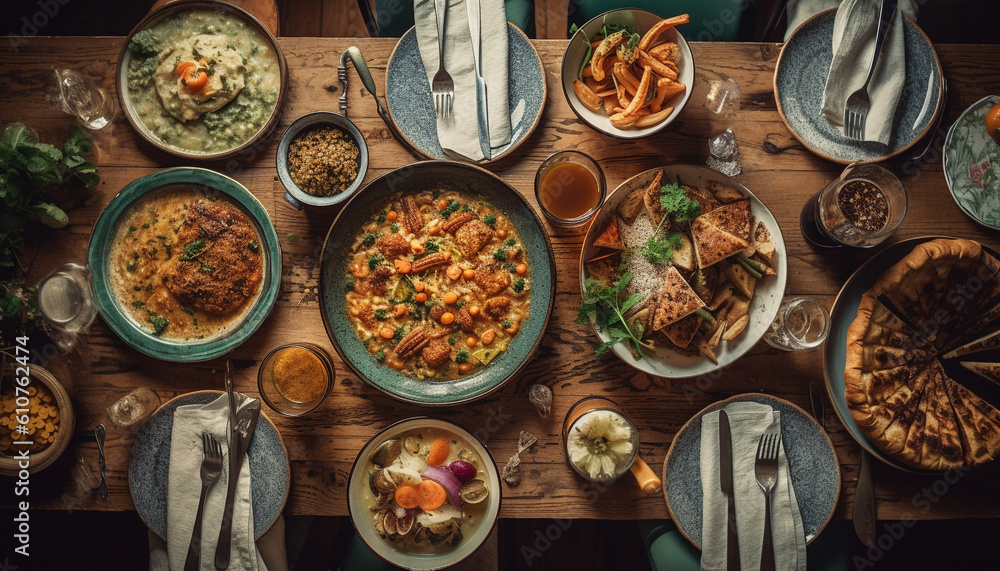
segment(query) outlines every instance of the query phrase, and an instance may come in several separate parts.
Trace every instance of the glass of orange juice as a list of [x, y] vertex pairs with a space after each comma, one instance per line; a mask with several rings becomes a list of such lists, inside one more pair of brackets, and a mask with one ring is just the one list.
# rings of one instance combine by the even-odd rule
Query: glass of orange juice
[[537, 171], [535, 179], [535, 188], [536, 198], [545, 216], [552, 224], [563, 227], [576, 227], [584, 224], [597, 212], [606, 195], [606, 184], [604, 174], [600, 166], [593, 158], [579, 151], [567, 150], [554, 153], [544, 160]]
[[275, 348], [265, 357], [258, 371], [258, 385], [261, 396], [267, 405], [280, 414], [292, 417], [301, 416], [319, 408], [330, 394], [334, 375], [334, 367], [328, 353], [317, 345], [309, 343], [293, 343]]

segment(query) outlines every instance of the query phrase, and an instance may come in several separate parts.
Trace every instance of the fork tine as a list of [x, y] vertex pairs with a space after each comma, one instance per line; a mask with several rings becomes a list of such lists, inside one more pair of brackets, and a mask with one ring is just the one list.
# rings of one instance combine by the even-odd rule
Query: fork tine
[[208, 435], [205, 431], [202, 434], [203, 447], [203, 451], [205, 455], [209, 455], [209, 446]]

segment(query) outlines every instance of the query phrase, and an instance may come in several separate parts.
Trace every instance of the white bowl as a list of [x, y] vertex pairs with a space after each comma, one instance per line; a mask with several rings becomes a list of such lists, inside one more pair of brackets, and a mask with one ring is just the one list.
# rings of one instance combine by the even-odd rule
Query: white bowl
[[[360, 451], [351, 470], [348, 483], [348, 506], [352, 522], [360, 538], [380, 558], [396, 566], [414, 570], [426, 570], [439, 569], [454, 565], [470, 557], [486, 540], [496, 525], [501, 505], [502, 488], [496, 463], [483, 443], [471, 433], [451, 421], [430, 417], [414, 417], [394, 423], [373, 436]], [[486, 508], [479, 525], [473, 533], [464, 537], [460, 545], [446, 552], [433, 554], [412, 553], [401, 549], [378, 535], [373, 526], [371, 512], [365, 498], [370, 496], [368, 472], [370, 456], [380, 443], [418, 428], [434, 428], [451, 433], [471, 446], [482, 460], [490, 491]]]
[[637, 9], [621, 9], [606, 12], [590, 20], [572, 36], [563, 58], [561, 73], [564, 94], [575, 114], [584, 122], [596, 130], [617, 138], [628, 139], [640, 139], [658, 132], [674, 121], [686, 104], [691, 95], [695, 78], [695, 62], [688, 43], [675, 27], [667, 30], [660, 36], [662, 40], [678, 43], [680, 50], [680, 60], [677, 64], [679, 71], [678, 80], [686, 86], [685, 91], [666, 101], [665, 106], [673, 105], [674, 110], [667, 118], [654, 126], [643, 128], [628, 128], [620, 129], [611, 125], [610, 118], [603, 110], [593, 111], [582, 105], [577, 98], [573, 88], [573, 80], [577, 78], [586, 53], [587, 44], [581, 31], [592, 41], [606, 22], [632, 25], [641, 36], [663, 18], [649, 11]]

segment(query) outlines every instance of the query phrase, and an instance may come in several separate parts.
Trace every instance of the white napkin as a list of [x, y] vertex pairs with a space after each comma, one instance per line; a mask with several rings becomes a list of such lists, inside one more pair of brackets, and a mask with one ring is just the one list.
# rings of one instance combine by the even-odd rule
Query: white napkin
[[[736, 402], [724, 407], [729, 417], [732, 437], [733, 465], [737, 529], [741, 558], [742, 570], [749, 571], [759, 569], [763, 537], [765, 498], [762, 490], [756, 482], [754, 466], [757, 448], [760, 437], [772, 421], [780, 421], [780, 412], [766, 405], [749, 402]], [[717, 411], [702, 416], [700, 465], [703, 494], [703, 524], [701, 569], [706, 570], [726, 570], [728, 505], [726, 495], [721, 492], [719, 470], [719, 415]], [[787, 459], [782, 441], [779, 456], [778, 478], [772, 491], [771, 520], [776, 569], [804, 571], [806, 567], [805, 534], [794, 490], [791, 484]]]
[[[475, 64], [465, 0], [448, 0], [445, 47], [445, 67], [456, 85], [451, 118], [437, 117], [437, 134], [443, 150], [456, 158], [479, 162], [484, 158], [479, 142]], [[495, 149], [510, 143], [512, 130], [508, 104], [508, 34], [504, 0], [481, 0], [481, 30], [482, 74], [487, 87], [490, 145]], [[415, 0], [414, 5], [415, 27], [420, 54], [430, 84], [439, 67], [438, 38], [434, 0]]]
[[[843, 132], [845, 104], [849, 96], [863, 85], [869, 68], [874, 47], [880, 4], [880, 0], [845, 0], [837, 11], [833, 32], [833, 57], [823, 96], [822, 111], [829, 123]], [[904, 22], [905, 16], [897, 5], [897, 13], [892, 21], [868, 90], [871, 105], [865, 127], [865, 141], [876, 141], [888, 146], [890, 141], [895, 110], [903, 92], [905, 79], [905, 55]]]
[[[203, 459], [202, 432], [207, 431], [214, 435], [223, 447], [223, 473], [209, 491], [204, 508], [200, 570], [215, 571], [214, 558], [225, 505], [228, 483], [228, 421], [229, 407], [227, 395], [223, 395], [208, 404], [179, 406], [175, 411], [171, 440], [167, 492], [167, 558], [151, 552], [150, 570], [183, 571], [197, 512], [201, 488], [200, 467]], [[256, 549], [253, 524], [249, 459], [245, 455], [237, 486], [232, 521], [233, 535], [230, 570], [267, 571]]]
[[[798, 26], [820, 12], [836, 7], [840, 4], [840, 0], [789, 0], [786, 5], [787, 13], [787, 26], [784, 39], [786, 42]], [[915, 0], [899, 0], [899, 8], [907, 18], [915, 21], [917, 17], [918, 7]]]

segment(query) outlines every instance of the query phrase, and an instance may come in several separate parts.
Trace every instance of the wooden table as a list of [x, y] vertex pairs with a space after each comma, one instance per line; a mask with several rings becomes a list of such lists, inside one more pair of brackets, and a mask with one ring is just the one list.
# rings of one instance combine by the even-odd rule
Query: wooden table
[[[521, 429], [538, 436], [538, 444], [522, 457], [522, 484], [505, 490], [502, 517], [639, 519], [668, 517], [662, 496], [646, 497], [628, 480], [600, 494], [572, 473], [565, 461], [558, 430], [569, 406], [585, 395], [604, 395], [617, 401], [641, 429], [641, 453], [658, 472], [674, 433], [707, 404], [735, 394], [760, 391], [790, 400], [808, 410], [808, 384], [823, 381], [820, 350], [780, 353], [763, 343], [720, 374], [687, 380], [666, 380], [639, 373], [615, 358], [599, 360], [593, 356], [596, 338], [590, 327], [574, 323], [580, 296], [577, 267], [583, 232], [549, 228], [559, 271], [555, 309], [542, 345], [524, 373], [490, 398], [466, 407], [428, 409], [396, 402], [364, 383], [337, 359], [335, 391], [324, 407], [304, 420], [270, 416], [279, 427], [291, 458], [292, 486], [286, 510], [296, 514], [346, 515], [346, 481], [357, 451], [375, 431], [400, 418], [429, 413], [453, 419], [482, 437], [501, 466], [513, 452]], [[611, 189], [641, 170], [669, 164], [705, 164], [708, 136], [732, 126], [739, 141], [744, 174], [739, 177], [771, 209], [781, 225], [788, 246], [788, 294], [813, 296], [830, 305], [844, 281], [868, 255], [820, 255], [806, 245], [796, 225], [803, 202], [843, 168], [798, 150], [770, 156], [761, 149], [765, 138], [786, 145], [792, 139], [777, 115], [771, 83], [779, 44], [693, 43], [699, 71], [691, 100], [678, 121], [656, 137], [629, 142], [607, 138], [578, 123], [563, 96], [558, 70], [566, 41], [535, 41], [545, 66], [548, 91], [545, 113], [536, 131], [520, 149], [490, 167], [533, 203], [533, 178], [540, 161], [554, 150], [575, 147], [600, 159]], [[321, 321], [318, 303], [318, 253], [337, 209], [296, 211], [284, 202], [274, 166], [276, 135], [258, 157], [212, 166], [245, 184], [266, 206], [280, 235], [284, 272], [278, 304], [259, 332], [234, 352], [237, 390], [256, 394], [256, 367], [269, 349], [290, 340], [313, 341], [332, 350]], [[47, 140], [63, 140], [69, 118], [46, 104], [40, 90], [49, 68], [58, 65], [76, 69], [110, 87], [122, 38], [38, 38], [26, 38], [16, 54], [6, 41], [0, 49], [0, 122], [25, 121]], [[163, 363], [130, 349], [98, 319], [88, 339], [89, 379], [80, 367], [72, 369], [78, 429], [106, 422], [105, 407], [137, 385], [151, 387], [164, 400], [193, 390], [223, 388], [222, 360], [195, 364]], [[153, 151], [119, 115], [111, 127], [97, 133], [100, 186], [68, 195], [70, 226], [44, 237], [29, 274], [35, 280], [66, 261], [83, 261], [93, 223], [114, 194], [135, 178], [184, 162]], [[875, 461], [873, 469], [881, 519], [1000, 517], [1000, 499], [994, 487], [1000, 464], [946, 479], [905, 474]], [[352, 43], [361, 47], [381, 92], [394, 39], [280, 39], [289, 64], [291, 86], [280, 127], [311, 110], [336, 110], [340, 87], [335, 71], [340, 53]], [[950, 198], [936, 152], [927, 164], [892, 163], [910, 193], [910, 212], [893, 240], [930, 234], [966, 236], [999, 246], [997, 238], [967, 218]], [[132, 510], [126, 470], [132, 436], [110, 431], [107, 449], [111, 497], [106, 501], [74, 494], [65, 470], [51, 469], [34, 480], [48, 482], [47, 499], [37, 485], [32, 490], [32, 507]], [[945, 127], [969, 104], [1000, 89], [995, 63], [1000, 57], [1000, 45], [937, 47], [950, 88]], [[375, 114], [375, 105], [352, 70], [349, 114], [367, 138], [372, 159], [367, 181], [412, 161]], [[849, 517], [859, 465], [858, 446], [843, 429], [830, 428], [844, 475], [837, 517]], [[715, 116], [703, 105], [710, 79], [733, 77], [743, 91], [735, 115]], [[556, 394], [553, 414], [543, 420], [527, 400], [527, 388], [536, 381], [548, 384]], [[90, 460], [97, 456], [93, 443], [76, 445]]]

